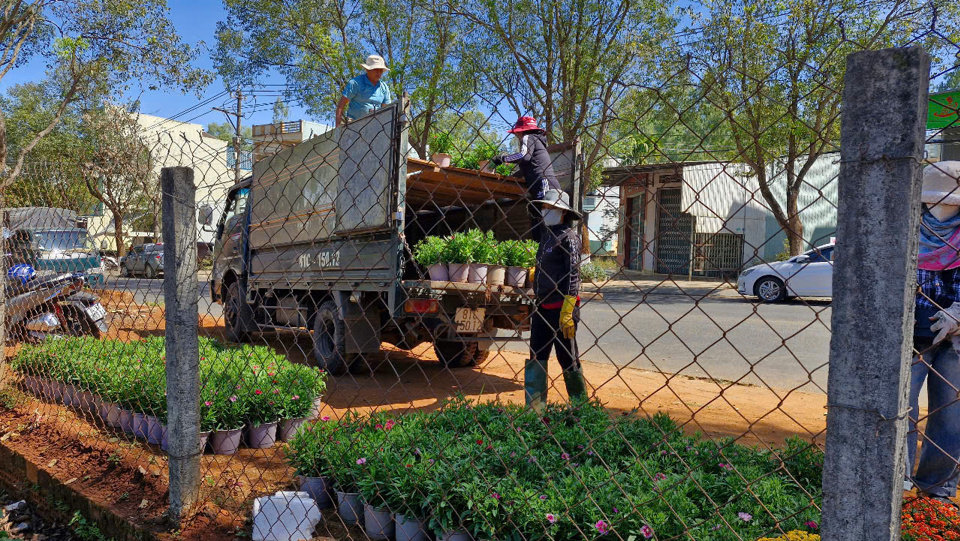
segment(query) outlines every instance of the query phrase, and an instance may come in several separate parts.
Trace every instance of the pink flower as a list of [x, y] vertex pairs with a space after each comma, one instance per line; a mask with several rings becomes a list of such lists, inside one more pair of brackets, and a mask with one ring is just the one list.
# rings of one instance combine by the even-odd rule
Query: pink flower
[[210, 401], [206, 401], [205, 400], [204, 405], [208, 407], [211, 406], [212, 406], [213, 403]]
[[236, 402], [238, 399], [238, 397], [234, 395], [235, 396], [232, 396], [228, 399], [232, 402]]
[[293, 400], [298, 400], [300, 398], [299, 395], [294, 395], [290, 398]]
[[818, 523], [817, 523], [813, 521], [807, 521], [804, 525], [815, 530], [820, 528], [819, 527]]
[[596, 522], [595, 527], [601, 535], [608, 533], [609, 529], [609, 528], [608, 524], [604, 521], [600, 520]]
[[751, 514], [744, 512], [740, 512], [739, 511], [738, 516], [742, 521], [746, 522], [750, 522], [753, 518]]
[[498, 500], [502, 498], [501, 497], [497, 492], [493, 492], [491, 495], [493, 498]]
[[262, 390], [258, 389], [256, 391], [255, 389], [255, 394], [258, 395], [258, 396], [263, 394]]
[[662, 473], [657, 473], [655, 476], [655, 481], [658, 481], [666, 479], [666, 475]]
[[640, 532], [644, 537], [645, 539], [649, 539], [653, 537], [653, 531], [651, 527], [647, 525], [643, 525], [640, 530]]
[[367, 460], [365, 460], [367, 459], [362, 457], [358, 459], [357, 458], [356, 464], [361, 465], [365, 464]]
[[556, 522], [557, 520], [555, 515], [551, 514], [547, 514], [546, 516], [546, 520], [551, 524], [557, 523]]
[[548, 498], [548, 496], [546, 495], [540, 495], [539, 498], [542, 501], [546, 501]]
[[561, 454], [561, 459], [564, 460], [568, 460], [570, 459], [570, 455], [567, 453], [565, 452]]
[[273, 394], [279, 394], [280, 391], [276, 388], [272, 390]]
[[328, 416], [324, 416], [320, 418], [322, 419], [320, 420], [325, 421], [329, 421], [330, 419], [330, 417]]

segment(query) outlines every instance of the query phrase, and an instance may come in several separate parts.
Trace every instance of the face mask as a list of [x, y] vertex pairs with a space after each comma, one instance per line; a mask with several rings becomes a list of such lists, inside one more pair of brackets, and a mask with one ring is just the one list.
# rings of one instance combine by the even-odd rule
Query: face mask
[[930, 214], [939, 221], [943, 222], [957, 215], [958, 211], [960, 211], [960, 207], [953, 205], [949, 205], [940, 203], [942, 204], [927, 205], [927, 209]]
[[548, 208], [541, 211], [544, 221], [545, 225], [549, 226], [553, 226], [558, 225], [563, 221], [563, 215], [564, 211], [558, 209]]

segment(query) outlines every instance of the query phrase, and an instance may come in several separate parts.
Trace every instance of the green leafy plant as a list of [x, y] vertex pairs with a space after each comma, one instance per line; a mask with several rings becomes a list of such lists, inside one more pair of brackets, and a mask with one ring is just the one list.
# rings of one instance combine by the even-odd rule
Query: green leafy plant
[[478, 229], [471, 229], [466, 234], [472, 247], [471, 258], [471, 263], [490, 264], [496, 264], [497, 243], [492, 231], [484, 232]]
[[430, 136], [430, 151], [434, 153], [440, 153], [449, 154], [452, 149], [453, 143], [451, 136], [447, 133], [436, 133]]
[[454, 233], [448, 240], [444, 254], [444, 258], [447, 263], [462, 264], [473, 263], [473, 245], [474, 237], [467, 233]]
[[602, 282], [608, 280], [608, 275], [605, 269], [598, 264], [592, 262], [581, 266], [579, 270], [581, 279], [584, 282]]
[[429, 236], [416, 244], [414, 248], [414, 258], [417, 263], [425, 268], [443, 262], [449, 240], [444, 238], [435, 236]]

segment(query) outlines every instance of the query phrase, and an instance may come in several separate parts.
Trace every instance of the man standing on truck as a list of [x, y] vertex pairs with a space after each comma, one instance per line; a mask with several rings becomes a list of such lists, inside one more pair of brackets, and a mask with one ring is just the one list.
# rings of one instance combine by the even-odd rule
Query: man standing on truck
[[579, 320], [579, 303], [581, 238], [572, 221], [580, 219], [581, 215], [570, 206], [568, 193], [553, 189], [545, 192], [540, 199], [533, 201], [534, 205], [541, 209], [543, 224], [538, 251], [534, 285], [537, 306], [533, 316], [530, 341], [531, 358], [526, 361], [524, 379], [526, 403], [539, 412], [545, 407], [547, 392], [547, 364], [552, 349], [556, 350], [568, 395], [572, 399], [586, 397], [586, 385], [580, 364], [576, 340], [576, 332]]
[[[517, 121], [514, 127], [507, 132], [516, 136], [519, 141], [520, 149], [517, 153], [495, 157], [490, 161], [495, 165], [500, 165], [504, 163], [516, 163], [525, 178], [529, 202], [541, 200], [548, 190], [561, 190], [557, 177], [552, 166], [552, 161], [547, 148], [547, 140], [545, 136], [545, 130], [539, 128], [534, 118], [530, 116], [521, 116]], [[531, 221], [532, 239], [539, 240], [543, 233], [541, 229], [542, 218], [538, 207], [531, 203], [528, 209]]]
[[346, 121], [354, 121], [393, 101], [393, 97], [387, 84], [381, 80], [383, 76], [389, 69], [386, 65], [384, 59], [378, 55], [370, 55], [362, 66], [366, 72], [350, 80], [345, 88], [336, 110], [336, 127], [340, 126]]

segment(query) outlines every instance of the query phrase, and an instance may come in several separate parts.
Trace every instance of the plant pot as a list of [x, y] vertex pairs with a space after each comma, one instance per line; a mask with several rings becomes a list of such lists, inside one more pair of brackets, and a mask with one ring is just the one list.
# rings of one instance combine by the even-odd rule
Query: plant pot
[[338, 505], [338, 513], [343, 521], [348, 524], [354, 525], [358, 524], [364, 513], [363, 506], [360, 493], [348, 493], [337, 491], [336, 493]]
[[448, 271], [449, 281], [453, 282], [464, 283], [468, 282], [469, 270], [469, 264], [448, 263]]
[[451, 155], [444, 153], [434, 153], [431, 158], [434, 163], [441, 167], [448, 167], [451, 165], [452, 157]]
[[488, 269], [488, 265], [484, 264], [470, 264], [468, 274], [468, 282], [476, 284], [485, 284], [487, 279]]
[[[202, 454], [206, 451], [209, 439], [210, 441], [211, 433], [209, 432], [201, 432], [199, 435], [199, 453]], [[167, 434], [167, 429], [164, 425], [163, 432], [165, 438]]]
[[105, 420], [108, 426], [115, 428], [121, 428], [122, 426], [120, 419], [122, 414], [121, 408], [116, 404], [110, 404]]
[[322, 404], [322, 396], [317, 396], [313, 401], [313, 406], [310, 415], [306, 418], [309, 420], [317, 419], [319, 417]]
[[491, 285], [495, 285], [500, 286], [504, 285], [506, 276], [506, 267], [499, 265], [490, 265], [488, 267], [486, 284]]
[[505, 284], [509, 286], [523, 287], [526, 281], [528, 270], [522, 267], [516, 267], [512, 266], [506, 268]]
[[132, 422], [133, 434], [135, 438], [146, 439], [148, 435], [148, 422], [145, 415], [141, 413], [134, 413]]
[[428, 273], [430, 281], [449, 281], [449, 274], [447, 264], [443, 263], [439, 263], [432, 265], [428, 266]]
[[83, 411], [96, 411], [93, 394], [87, 391], [77, 391], [74, 396], [74, 406]]
[[69, 384], [62, 384], [61, 400], [64, 406], [69, 407], [73, 407], [76, 401], [75, 395], [77, 391], [73, 385]]
[[23, 382], [25, 387], [27, 391], [35, 395], [39, 395], [42, 391], [41, 392], [42, 386], [41, 382], [38, 378], [31, 376], [25, 376]]
[[395, 541], [428, 541], [428, 535], [426, 529], [422, 520], [402, 514], [395, 514]]
[[250, 425], [247, 426], [247, 444], [249, 448], [259, 449], [272, 447], [276, 443], [277, 427], [277, 422], [275, 422], [261, 424], [256, 426]]
[[99, 418], [103, 423], [108, 424], [107, 421], [109, 417], [110, 412], [114, 405], [110, 403], [105, 401], [98, 397], [97, 399], [99, 402], [97, 414]]
[[119, 417], [119, 426], [123, 432], [128, 433], [133, 433], [133, 414], [129, 411], [125, 409], [121, 409]]
[[472, 537], [469, 533], [462, 529], [457, 530], [443, 533], [438, 539], [438, 541], [473, 541]]
[[369, 538], [376, 540], [384, 540], [392, 538], [395, 532], [395, 526], [393, 521], [392, 514], [388, 508], [375, 508], [369, 504], [364, 505], [364, 524], [366, 533]]
[[320, 509], [328, 509], [334, 506], [332, 496], [331, 498], [333, 484], [332, 479], [319, 477], [308, 477], [300, 476], [300, 492], [306, 492], [314, 500]]
[[495, 168], [490, 166], [490, 160], [480, 160], [478, 163], [478, 167], [481, 172], [490, 173], [494, 172]]
[[242, 440], [243, 428], [239, 428], [232, 430], [220, 430], [216, 431], [212, 434], [211, 441], [214, 454], [223, 455], [233, 455], [238, 449]]
[[298, 419], [287, 419], [283, 420], [278, 431], [277, 438], [279, 441], [286, 442], [291, 441], [300, 428], [307, 419], [303, 418]]
[[148, 415], [147, 420], [148, 424], [147, 433], [147, 440], [149, 444], [156, 445], [160, 445], [164, 434], [163, 425], [157, 418]]

